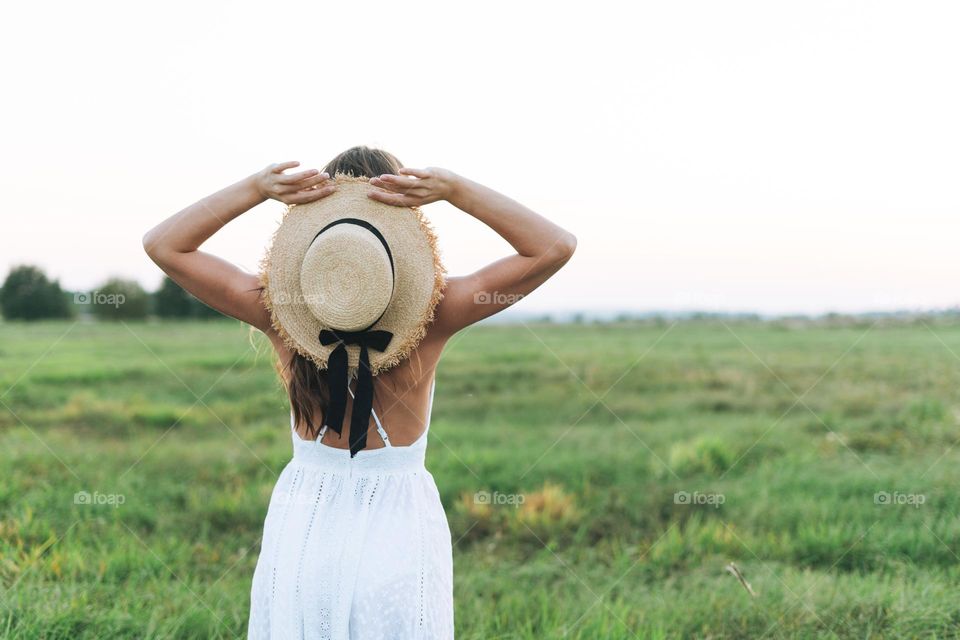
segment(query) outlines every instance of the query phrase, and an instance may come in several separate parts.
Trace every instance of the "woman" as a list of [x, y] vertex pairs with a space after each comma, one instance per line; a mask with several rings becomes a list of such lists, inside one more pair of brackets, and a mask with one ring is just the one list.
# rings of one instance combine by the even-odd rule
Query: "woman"
[[[407, 169], [390, 153], [361, 146], [342, 152], [321, 171], [313, 170], [285, 173], [299, 162], [276, 163], [197, 202], [151, 229], [142, 239], [146, 252], [166, 274], [207, 305], [257, 328], [269, 337], [277, 353], [278, 370], [291, 400], [295, 452], [312, 439], [316, 451], [351, 454], [349, 430], [336, 433], [314, 428], [323, 422], [329, 402], [329, 379], [313, 363], [288, 347], [273, 326], [259, 277], [198, 249], [200, 245], [231, 220], [270, 198], [288, 204], [306, 204], [329, 196], [338, 189], [331, 177], [341, 173], [370, 178], [368, 198], [396, 207], [417, 207], [444, 199], [487, 225], [510, 243], [516, 252], [465, 276], [448, 278], [428, 331], [408, 358], [375, 377], [376, 401], [367, 432], [368, 448], [425, 446], [437, 364], [445, 344], [457, 331], [499, 312], [546, 281], [569, 260], [577, 244], [572, 234], [510, 198], [445, 169]], [[269, 510], [251, 595], [250, 638], [448, 638], [453, 636], [452, 555], [449, 531], [432, 477], [421, 468], [415, 483], [403, 485], [424, 499], [427, 507], [409, 508], [370, 496], [371, 518], [380, 534], [366, 536], [352, 575], [342, 575], [343, 540], [311, 535], [311, 530], [329, 531], [322, 519], [342, 520], [343, 531], [350, 531], [352, 514], [317, 511], [316, 505], [280, 504], [305, 497], [325, 502], [344, 490], [346, 480], [319, 482], [310, 493], [303, 488], [311, 480], [287, 467], [278, 479]], [[295, 521], [299, 515], [301, 526], [274, 526], [275, 512], [281, 509]], [[396, 542], [419, 540], [420, 557]], [[373, 490], [352, 485], [357, 493]]]

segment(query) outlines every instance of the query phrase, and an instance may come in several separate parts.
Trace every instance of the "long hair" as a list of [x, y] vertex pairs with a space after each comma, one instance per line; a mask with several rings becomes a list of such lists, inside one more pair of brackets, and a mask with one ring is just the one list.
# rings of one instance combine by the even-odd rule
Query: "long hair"
[[[289, 376], [283, 376], [283, 363], [277, 362], [278, 370], [284, 382], [292, 408], [295, 424], [304, 423], [310, 438], [315, 438], [325, 421], [330, 397], [329, 392], [328, 371], [319, 369], [312, 361], [294, 351], [286, 367]], [[371, 178], [386, 173], [395, 173], [403, 166], [397, 158], [388, 152], [363, 146], [355, 146], [337, 155], [325, 166], [324, 171], [332, 177], [338, 172], [355, 176]], [[321, 416], [318, 423], [314, 419], [317, 415]]]

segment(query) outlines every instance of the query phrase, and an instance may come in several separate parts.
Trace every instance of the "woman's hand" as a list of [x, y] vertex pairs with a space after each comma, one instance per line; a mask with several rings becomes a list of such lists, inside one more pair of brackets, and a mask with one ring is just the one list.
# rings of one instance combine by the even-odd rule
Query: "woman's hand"
[[290, 161], [282, 163], [270, 165], [255, 175], [255, 182], [257, 190], [262, 197], [277, 200], [286, 204], [303, 204], [315, 201], [334, 193], [337, 185], [331, 184], [326, 184], [330, 178], [327, 173], [321, 173], [317, 170], [313, 169], [291, 174], [284, 174], [284, 170], [298, 166], [299, 161]]
[[402, 168], [397, 171], [402, 175], [386, 174], [371, 178], [369, 183], [376, 188], [367, 193], [370, 198], [391, 205], [403, 207], [419, 206], [442, 200], [447, 200], [453, 192], [457, 177], [453, 172], [440, 168], [428, 167], [424, 169]]

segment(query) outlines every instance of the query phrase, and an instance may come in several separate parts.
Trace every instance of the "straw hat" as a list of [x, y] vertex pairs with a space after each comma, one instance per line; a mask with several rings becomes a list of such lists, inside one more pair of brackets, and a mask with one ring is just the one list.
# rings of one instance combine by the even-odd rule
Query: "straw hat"
[[[372, 407], [372, 377], [404, 360], [423, 338], [442, 294], [446, 272], [439, 255], [435, 234], [420, 209], [396, 207], [369, 198], [368, 178], [337, 173], [332, 179], [338, 186], [336, 193], [310, 203], [288, 206], [262, 263], [260, 277], [272, 324], [286, 346], [330, 371], [331, 407], [328, 425], [340, 434], [340, 395], [345, 406], [346, 383], [352, 376], [359, 378], [354, 413], [361, 420], [368, 399]], [[363, 423], [364, 438], [369, 417]], [[356, 430], [351, 428], [351, 441]]]

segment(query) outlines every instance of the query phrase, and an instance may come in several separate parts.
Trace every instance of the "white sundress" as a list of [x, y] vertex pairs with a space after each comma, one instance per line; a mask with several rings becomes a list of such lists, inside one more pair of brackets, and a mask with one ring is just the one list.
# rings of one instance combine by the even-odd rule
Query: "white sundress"
[[292, 416], [293, 456], [276, 481], [265, 518], [261, 548], [252, 581], [247, 638], [259, 640], [324, 639], [453, 639], [452, 546], [449, 527], [433, 476], [423, 467], [435, 387], [434, 380], [424, 433], [410, 446], [392, 446], [375, 411], [373, 416], [385, 447], [361, 450], [351, 459], [349, 451], [320, 443], [325, 427], [316, 441], [305, 441], [296, 433]]

